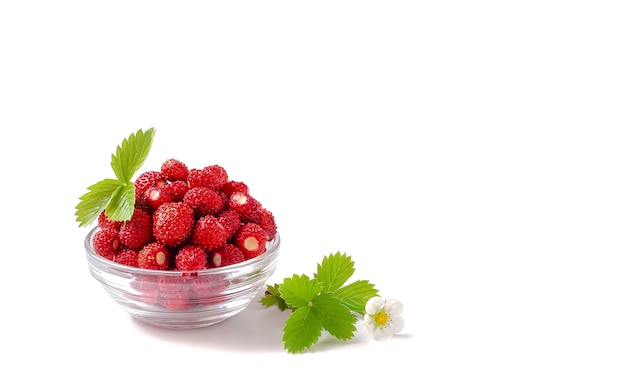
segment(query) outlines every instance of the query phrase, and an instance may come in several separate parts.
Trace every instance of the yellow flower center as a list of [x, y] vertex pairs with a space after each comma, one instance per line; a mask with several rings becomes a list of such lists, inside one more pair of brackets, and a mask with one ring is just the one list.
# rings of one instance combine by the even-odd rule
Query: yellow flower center
[[389, 317], [389, 315], [384, 311], [379, 311], [381, 312], [377, 312], [374, 316], [374, 320], [377, 326], [383, 326], [387, 324]]

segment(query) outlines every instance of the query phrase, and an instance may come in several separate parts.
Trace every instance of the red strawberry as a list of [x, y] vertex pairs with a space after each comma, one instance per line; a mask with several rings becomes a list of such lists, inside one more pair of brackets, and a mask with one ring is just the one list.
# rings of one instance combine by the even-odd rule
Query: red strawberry
[[259, 256], [267, 250], [266, 243], [268, 240], [268, 234], [261, 226], [255, 223], [245, 223], [240, 226], [234, 236], [234, 244], [241, 249], [247, 260]]
[[172, 202], [172, 197], [171, 192], [168, 185], [161, 187], [151, 187], [146, 190], [144, 194], [144, 201], [152, 210], [156, 210], [160, 205], [165, 203]]
[[140, 208], [145, 205], [144, 200], [144, 195], [147, 189], [151, 187], [164, 186], [166, 182], [158, 171], [147, 171], [140, 174], [137, 178], [134, 183], [135, 189], [135, 196], [136, 204], [135, 206]]
[[208, 215], [214, 215], [220, 211], [224, 205], [224, 202], [221, 196], [215, 190], [205, 187], [193, 187], [188, 190], [182, 201], [187, 203], [192, 207], [197, 218], [199, 218]]
[[98, 223], [99, 228], [103, 229], [110, 228], [114, 229], [115, 231], [119, 231], [120, 227], [123, 222], [111, 220], [106, 214], [106, 211], [102, 211], [99, 216], [97, 220], [97, 225]]
[[158, 283], [152, 275], [138, 275], [130, 282], [130, 286], [140, 294], [135, 296], [137, 300], [146, 304], [150, 305], [154, 305], [158, 303], [159, 293], [158, 287]]
[[223, 192], [229, 197], [234, 193], [236, 192], [249, 193], [249, 187], [244, 183], [239, 181], [235, 181], [229, 180], [220, 188], [220, 191]]
[[228, 234], [228, 238], [234, 235], [234, 234], [241, 225], [241, 219], [239, 215], [236, 211], [232, 210], [225, 210], [218, 215], [218, 220], [226, 230]]
[[189, 172], [188, 167], [182, 162], [176, 159], [167, 159], [161, 166], [161, 174], [164, 179], [168, 181], [182, 181], [186, 180]]
[[254, 198], [250, 194], [241, 192], [234, 192], [230, 197], [228, 203], [228, 208], [235, 211], [240, 215], [242, 222], [246, 223], [251, 222], [257, 221], [258, 217], [258, 212], [261, 207], [260, 203]]
[[167, 309], [172, 310], [185, 310], [189, 309], [194, 306], [191, 302], [190, 304], [191, 291], [188, 289], [183, 291], [162, 293], [162, 291], [159, 295], [159, 305]]
[[119, 233], [121, 242], [127, 247], [134, 249], [141, 249], [146, 244], [152, 240], [153, 234], [153, 227], [152, 216], [143, 210], [135, 208], [131, 219], [125, 222], [121, 225]]
[[225, 244], [228, 238], [228, 234], [225, 228], [221, 224], [215, 216], [208, 215], [199, 219], [196, 223], [192, 232], [191, 241], [190, 241], [192, 245], [198, 246], [206, 250], [207, 252], [215, 249]]
[[170, 192], [173, 201], [182, 201], [185, 194], [189, 191], [189, 186], [187, 182], [182, 180], [173, 181], [167, 186]]
[[215, 191], [219, 194], [222, 199], [223, 204], [226, 205], [227, 201], [228, 203], [229, 195], [220, 190]]
[[265, 208], [261, 208], [258, 212], [258, 218], [257, 223], [267, 232], [268, 236], [268, 241], [274, 238], [277, 232], [277, 227], [276, 223], [275, 218], [272, 212], [271, 212]]
[[246, 259], [241, 249], [234, 245], [227, 242], [225, 245], [214, 250], [210, 254], [210, 258], [212, 267], [221, 267], [230, 265], [242, 262], [244, 262]]
[[156, 240], [166, 246], [171, 247], [178, 246], [187, 240], [191, 234], [195, 221], [193, 209], [187, 203], [181, 202], [169, 202], [161, 205], [153, 214], [153, 233]]
[[202, 168], [211, 184], [210, 188], [218, 190], [229, 180], [228, 175], [226, 171], [222, 166], [216, 165], [213, 165]]
[[92, 240], [92, 245], [95, 252], [99, 255], [107, 259], [112, 260], [120, 249], [122, 245], [119, 234], [116, 230], [109, 228], [99, 229], [94, 233]]
[[135, 267], [139, 267], [138, 258], [139, 252], [136, 250], [126, 248], [118, 252], [113, 259], [114, 262], [128, 266]]
[[210, 188], [214, 190], [219, 190], [228, 180], [228, 176], [224, 168], [218, 165], [206, 166], [202, 169], [190, 169], [187, 180], [191, 188], [201, 186]]
[[188, 279], [190, 288], [194, 293], [199, 304], [209, 305], [221, 302], [222, 297], [218, 297], [220, 292], [227, 288], [229, 286], [229, 282], [224, 275], [212, 274], [210, 275], [204, 275], [191, 278]]
[[204, 184], [206, 184], [203, 180], [203, 173], [202, 169], [201, 169], [194, 168], [190, 169], [188, 174], [187, 181], [190, 188], [203, 186], [207, 186]]
[[192, 306], [189, 302], [191, 291], [186, 279], [184, 277], [162, 276], [158, 279], [159, 300], [159, 304], [167, 309], [176, 310], [184, 310], [188, 309]]
[[169, 263], [169, 251], [162, 243], [154, 242], [146, 245], [139, 251], [138, 260], [138, 267], [141, 268], [155, 270], [167, 270]]
[[175, 257], [175, 264], [176, 270], [183, 271], [192, 271], [203, 270], [207, 268], [207, 255], [205, 251], [201, 247], [189, 245], [186, 245], [179, 250]]

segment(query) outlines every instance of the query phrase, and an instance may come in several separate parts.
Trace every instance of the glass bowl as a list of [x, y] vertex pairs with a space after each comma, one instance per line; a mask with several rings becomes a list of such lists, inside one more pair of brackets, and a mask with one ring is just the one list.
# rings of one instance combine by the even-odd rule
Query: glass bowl
[[267, 251], [261, 255], [237, 264], [191, 272], [149, 270], [118, 264], [95, 253], [91, 243], [94, 234], [99, 228], [95, 227], [87, 235], [84, 242], [89, 269], [92, 275], [121, 307], [134, 318], [155, 326], [172, 329], [187, 329], [207, 327], [223, 321], [244, 310], [257, 295], [268, 279], [275, 272], [281, 240], [279, 234], [268, 242]]

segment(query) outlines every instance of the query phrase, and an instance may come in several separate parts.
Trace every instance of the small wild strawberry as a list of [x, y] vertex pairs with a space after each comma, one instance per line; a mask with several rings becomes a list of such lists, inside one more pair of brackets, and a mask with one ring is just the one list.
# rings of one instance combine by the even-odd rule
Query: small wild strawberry
[[106, 211], [103, 210], [100, 214], [97, 220], [97, 225], [98, 223], [99, 228], [103, 229], [110, 228], [114, 229], [115, 231], [119, 231], [120, 227], [123, 222], [111, 220], [106, 214]]
[[220, 189], [220, 191], [223, 192], [229, 197], [234, 193], [236, 192], [249, 193], [249, 187], [244, 182], [238, 181], [228, 180]]
[[136, 207], [131, 218], [131, 219], [125, 222], [121, 225], [119, 233], [121, 242], [127, 247], [134, 249], [139, 249], [152, 240], [153, 236], [153, 230], [152, 216], [145, 211], [137, 208]]
[[163, 307], [172, 310], [186, 310], [193, 306], [189, 302], [192, 293], [186, 279], [181, 276], [160, 276], [158, 282], [159, 298], [158, 303]]
[[154, 242], [146, 245], [139, 251], [138, 260], [138, 266], [139, 268], [155, 270], [167, 270], [169, 265], [169, 251], [162, 243]]
[[257, 222], [258, 212], [261, 207], [260, 203], [253, 197], [248, 193], [238, 192], [234, 192], [230, 197], [227, 204], [228, 208], [235, 211], [240, 215], [242, 222], [246, 223], [253, 222]]
[[241, 249], [246, 259], [253, 258], [262, 254], [267, 250], [266, 243], [268, 240], [268, 236], [266, 231], [262, 227], [255, 223], [246, 223], [241, 225], [234, 236], [234, 244]]
[[140, 301], [149, 305], [154, 305], [158, 303], [159, 295], [158, 282], [153, 275], [136, 275], [134, 279], [130, 282], [130, 286], [139, 294], [135, 297]]
[[218, 303], [221, 301], [222, 297], [215, 297], [221, 292], [229, 286], [229, 281], [225, 275], [212, 274], [210, 275], [200, 275], [188, 279], [190, 289], [194, 294], [198, 304], [208, 305]]
[[144, 194], [144, 202], [148, 205], [150, 209], [155, 210], [161, 205], [165, 203], [172, 202], [172, 196], [168, 185], [161, 187], [156, 187], [158, 186], [148, 188]]
[[234, 235], [234, 234], [240, 226], [242, 222], [240, 216], [236, 211], [228, 209], [228, 210], [223, 211], [217, 216], [218, 220], [222, 225], [228, 234], [228, 238]]
[[177, 180], [169, 183], [168, 188], [170, 192], [173, 201], [182, 201], [185, 195], [189, 189], [189, 186], [187, 182], [182, 180]]
[[195, 305], [189, 301], [192, 293], [188, 288], [185, 290], [174, 292], [160, 292], [158, 301], [159, 305], [167, 309], [172, 310], [181, 311], [186, 310], [191, 308]]
[[182, 162], [176, 159], [167, 159], [161, 166], [161, 174], [164, 179], [168, 181], [182, 181], [186, 180], [189, 172], [188, 167]]
[[135, 192], [136, 207], [142, 207], [145, 205], [144, 200], [144, 195], [148, 188], [165, 185], [166, 182], [158, 171], [147, 171], [140, 174], [134, 182]]
[[272, 212], [263, 207], [258, 211], [257, 223], [267, 232], [269, 240], [273, 239], [277, 232], [277, 227], [276, 223], [275, 218]]
[[209, 187], [218, 190], [225, 184], [227, 183], [229, 179], [226, 170], [222, 166], [218, 165], [211, 165], [204, 168], [203, 167], [203, 171], [206, 177], [210, 183]]
[[230, 243], [226, 243], [226, 244], [214, 250], [210, 254], [211, 267], [221, 267], [243, 262], [247, 259], [246, 258], [240, 248]]
[[226, 230], [218, 220], [218, 219], [210, 214], [199, 219], [196, 223], [192, 232], [190, 243], [193, 245], [198, 246], [204, 249], [208, 252], [217, 248], [225, 244], [228, 238], [228, 234]]
[[194, 210], [195, 216], [198, 218], [208, 215], [214, 215], [220, 211], [221, 211], [224, 205], [224, 201], [218, 192], [207, 187], [193, 187], [188, 190], [183, 199], [183, 201], [191, 206]]
[[219, 190], [228, 180], [228, 176], [224, 168], [218, 165], [213, 165], [198, 169], [190, 169], [187, 180], [191, 188], [201, 186], [210, 188], [214, 190]]
[[95, 252], [99, 255], [107, 259], [112, 260], [115, 256], [122, 246], [118, 232], [114, 229], [108, 228], [100, 229], [95, 232], [92, 239], [92, 245]]
[[173, 247], [181, 245], [191, 234], [195, 221], [193, 209], [187, 203], [181, 202], [171, 202], [163, 204], [157, 208], [153, 215], [153, 230], [154, 238], [159, 242], [169, 247]]
[[186, 245], [179, 250], [175, 257], [175, 264], [176, 270], [183, 271], [194, 271], [203, 270], [207, 268], [207, 256], [206, 252], [202, 248], [198, 246]]
[[118, 252], [113, 259], [114, 262], [128, 266], [135, 267], [139, 267], [138, 261], [138, 257], [139, 253], [137, 250], [127, 248]]

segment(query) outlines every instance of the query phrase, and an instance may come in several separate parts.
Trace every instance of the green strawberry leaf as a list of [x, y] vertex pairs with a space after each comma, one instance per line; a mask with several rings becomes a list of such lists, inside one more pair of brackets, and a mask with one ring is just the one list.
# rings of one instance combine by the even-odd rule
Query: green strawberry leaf
[[106, 214], [111, 220], [120, 221], [129, 220], [132, 216], [134, 211], [135, 197], [135, 189], [134, 184], [130, 183], [119, 187], [112, 193], [110, 201], [106, 208]]
[[145, 131], [141, 129], [132, 134], [128, 138], [123, 140], [121, 145], [117, 147], [116, 153], [112, 155], [111, 166], [117, 179], [105, 179], [88, 187], [88, 192], [79, 197], [79, 201], [75, 214], [79, 227], [86, 226], [96, 221], [102, 211], [106, 211], [107, 216], [114, 220], [121, 221], [129, 220], [134, 212], [135, 196], [134, 185], [131, 180], [133, 176], [141, 167], [147, 158], [152, 145], [155, 132], [154, 127]]
[[267, 285], [266, 287], [267, 289], [264, 295], [259, 301], [262, 305], [268, 307], [276, 304], [280, 311], [283, 311], [290, 308], [280, 294], [279, 285], [275, 284], [276, 285]]
[[336, 338], [343, 340], [347, 340], [353, 337], [356, 330], [356, 317], [351, 313], [349, 308], [342, 304], [340, 300], [329, 293], [323, 293], [314, 300], [311, 307], [315, 312], [321, 323], [323, 328]]
[[349, 255], [338, 253], [324, 257], [321, 263], [317, 265], [317, 271], [314, 276], [322, 286], [322, 292], [332, 292], [340, 288], [354, 273], [354, 263]]
[[80, 202], [76, 207], [75, 215], [80, 227], [93, 223], [97, 219], [101, 212], [107, 208], [115, 191], [119, 189], [121, 185], [119, 181], [114, 179], [105, 179], [88, 187], [88, 192], [84, 194], [79, 198]]
[[130, 182], [134, 174], [141, 168], [147, 157], [151, 148], [154, 136], [154, 128], [150, 128], [144, 132], [142, 129], [131, 135], [126, 139], [124, 139], [121, 145], [116, 148], [116, 153], [112, 155], [111, 166], [118, 180], [125, 182]]
[[289, 278], [285, 278], [283, 282], [280, 286], [281, 297], [284, 299], [287, 304], [296, 308], [309, 306], [312, 301], [321, 291], [321, 287], [318, 282], [313, 279], [311, 279], [306, 275], [294, 275]]
[[308, 349], [319, 340], [322, 332], [322, 323], [320, 319], [312, 309], [308, 307], [302, 307], [293, 311], [285, 323], [283, 331], [283, 336], [284, 348], [291, 353], [301, 353]]
[[342, 304], [346, 306], [351, 310], [362, 315], [365, 315], [365, 305], [370, 298], [378, 295], [378, 291], [375, 287], [375, 285], [366, 280], [358, 280], [343, 287], [334, 292], [333, 295], [340, 300]]

